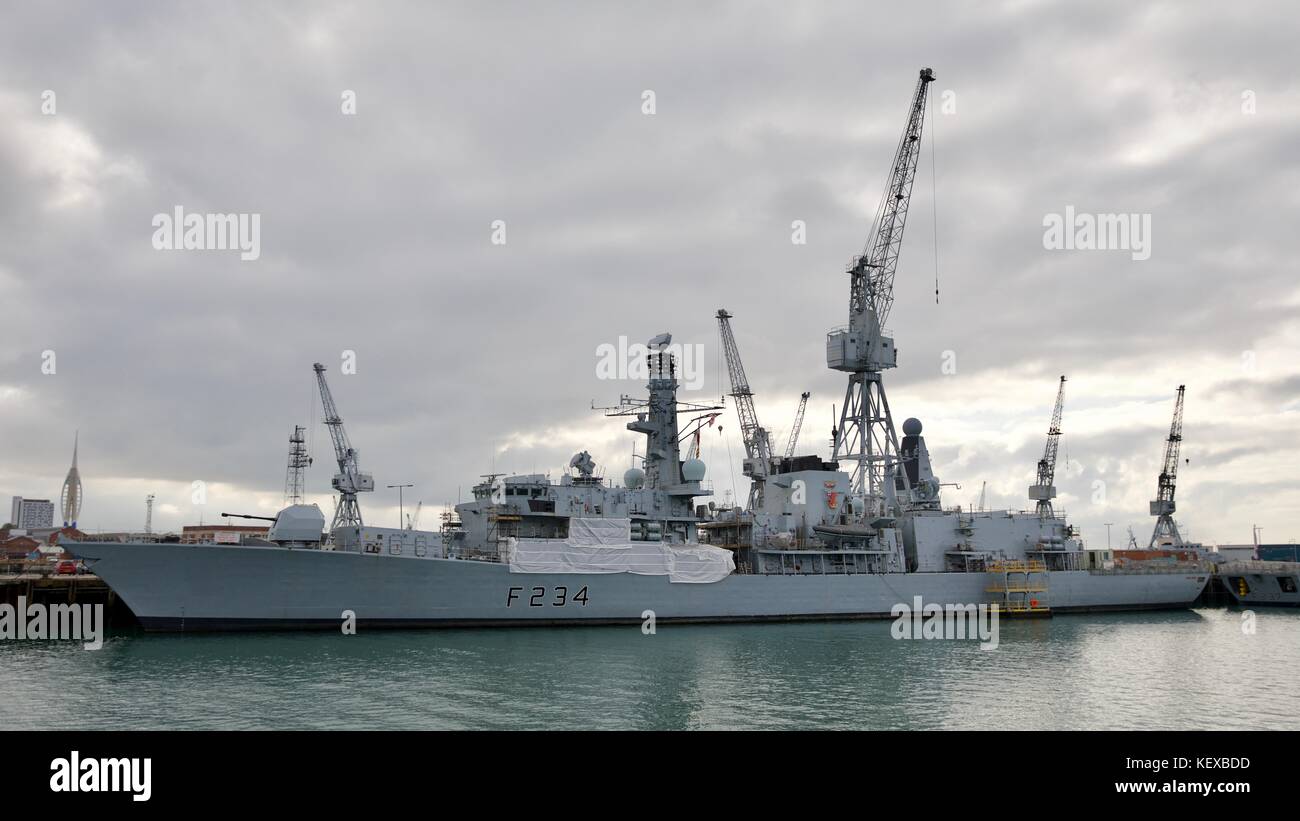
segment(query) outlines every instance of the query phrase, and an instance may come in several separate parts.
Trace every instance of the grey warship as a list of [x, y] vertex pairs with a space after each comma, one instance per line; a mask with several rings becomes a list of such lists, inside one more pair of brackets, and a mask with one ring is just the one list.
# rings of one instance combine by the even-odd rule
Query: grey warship
[[[850, 267], [850, 323], [826, 335], [826, 365], [849, 376], [831, 458], [772, 454], [769, 436], [756, 423], [746, 382], [731, 373], [753, 487], [745, 509], [697, 503], [708, 496], [704, 463], [681, 447], [718, 408], [680, 402], [675, 359], [665, 333], [646, 346], [646, 397], [624, 397], [607, 415], [627, 418], [626, 429], [645, 437], [641, 466], [629, 468], [620, 485], [599, 476], [589, 453], [578, 453], [558, 483], [543, 475], [487, 477], [437, 532], [366, 526], [356, 497], [374, 488], [373, 476], [361, 472], [319, 364], [316, 371], [339, 471], [332, 483], [340, 499], [330, 528], [316, 506], [292, 504], [279, 513], [266, 538], [235, 545], [67, 541], [62, 544], [109, 584], [149, 631], [306, 628], [336, 629], [342, 624], [421, 627], [571, 625], [812, 620], [886, 618], [914, 604], [964, 607], [990, 605], [1007, 614], [1039, 615], [1066, 612], [1188, 607], [1210, 578], [1205, 566], [1113, 568], [1097, 560], [1050, 502], [1061, 400], [1031, 497], [1039, 503], [1033, 512], [945, 509], [919, 420], [908, 419], [897, 438], [881, 373], [897, 365], [897, 350], [885, 327], [919, 147], [930, 69], [921, 70], [870, 242]], [[678, 414], [693, 415], [684, 432]]]
[[[763, 511], [712, 511], [694, 501], [705, 495], [702, 462], [682, 458], [673, 356], [662, 351], [651, 354], [647, 400], [626, 399], [615, 413], [632, 416], [626, 427], [645, 436], [645, 470], [632, 470], [623, 486], [596, 479], [588, 462], [579, 458], [567, 479], [487, 482], [481, 497], [459, 506], [463, 522], [432, 531], [376, 527], [344, 520], [324, 533], [325, 517], [314, 505], [291, 505], [278, 514], [266, 540], [235, 545], [67, 541], [62, 544], [109, 584], [149, 631], [336, 628], [350, 616], [362, 627], [515, 626], [642, 623], [649, 613], [659, 622], [718, 622], [885, 618], [901, 603], [992, 604], [1007, 612], [1061, 612], [1186, 607], [1199, 595], [1209, 577], [1203, 569], [1114, 570], [1098, 567], [1072, 536], [1062, 517], [1026, 513], [946, 510], [933, 497], [928, 453], [918, 425], [907, 425], [909, 459], [902, 467], [917, 478], [904, 513], [865, 521], [849, 490], [851, 477], [832, 464], [801, 457], [768, 478]], [[741, 518], [770, 523], [757, 529], [777, 535], [739, 547], [697, 541], [700, 530], [722, 529]], [[357, 489], [374, 484], [342, 473], [334, 479], [351, 507]]]

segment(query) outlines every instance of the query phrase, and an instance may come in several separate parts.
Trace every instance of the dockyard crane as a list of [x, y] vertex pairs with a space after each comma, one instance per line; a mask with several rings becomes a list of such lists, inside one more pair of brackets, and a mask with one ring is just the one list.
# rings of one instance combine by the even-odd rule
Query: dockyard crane
[[[930, 68], [922, 68], [908, 112], [906, 125], [896, 150], [883, 197], [878, 208], [871, 235], [862, 253], [849, 264], [850, 286], [849, 326], [832, 330], [827, 336], [827, 367], [850, 374], [832, 459], [854, 462], [852, 492], [870, 498], [877, 510], [883, 510], [885, 480], [899, 462], [899, 445], [882, 380], [882, 371], [898, 365], [894, 341], [884, 329], [893, 300], [893, 286], [919, 157], [928, 85], [936, 78]], [[905, 487], [907, 483], [905, 471], [897, 471]]]
[[422, 500], [417, 503], [417, 506], [413, 514], [408, 514], [406, 526], [406, 530], [410, 531], [418, 528], [418, 524], [422, 508]]
[[1167, 439], [1162, 470], [1158, 478], [1158, 487], [1157, 498], [1150, 502], [1150, 514], [1158, 518], [1148, 548], [1155, 548], [1157, 544], [1163, 542], [1179, 548], [1184, 544], [1173, 517], [1175, 510], [1175, 487], [1182, 436], [1185, 385], [1180, 385], [1177, 390], [1176, 399], [1170, 431]]
[[311, 465], [313, 461], [306, 451], [305, 442], [305, 427], [296, 425], [289, 439], [290, 444], [287, 464], [284, 501], [285, 506], [302, 504], [304, 496], [304, 470]]
[[752, 392], [748, 383], [729, 321], [732, 316], [724, 309], [719, 309], [716, 315], [719, 322], [720, 334], [732, 389], [730, 394], [735, 400], [747, 457], [743, 465], [743, 474], [752, 479], [750, 494], [750, 510], [754, 509], [761, 500], [763, 483], [770, 470], [772, 458], [772, 448], [769, 432], [758, 423]]
[[357, 498], [358, 492], [370, 492], [374, 490], [373, 475], [360, 472], [357, 452], [351, 445], [325, 378], [325, 365], [316, 362], [313, 366], [316, 375], [324, 412], [324, 422], [330, 433], [334, 448], [339, 471], [332, 479], [332, 485], [339, 493], [339, 498], [330, 530], [340, 527], [364, 526]]
[[804, 418], [807, 404], [811, 393], [806, 391], [801, 394], [800, 403], [795, 418], [787, 443], [784, 456], [788, 459], [793, 457], [796, 449]]
[[1036, 483], [1029, 487], [1029, 498], [1037, 502], [1036, 511], [1041, 518], [1051, 518], [1054, 514], [1052, 500], [1056, 495], [1054, 480], [1063, 411], [1063, 400], [1066, 377], [1062, 374], [1059, 381], [1058, 391], [1043, 457], [1038, 462]]

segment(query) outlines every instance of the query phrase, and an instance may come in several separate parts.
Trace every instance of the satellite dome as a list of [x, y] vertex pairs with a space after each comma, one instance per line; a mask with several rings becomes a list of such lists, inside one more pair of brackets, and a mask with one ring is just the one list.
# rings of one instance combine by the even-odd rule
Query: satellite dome
[[643, 485], [644, 479], [644, 471], [639, 468], [631, 468], [624, 473], [624, 484], [629, 489], [639, 489]]
[[917, 418], [908, 418], [903, 423], [902, 429], [905, 435], [912, 436], [920, 435], [922, 431], [922, 423]]
[[697, 482], [703, 480], [706, 472], [706, 467], [703, 461], [694, 458], [684, 461], [682, 468], [682, 473], [684, 481], [691, 482]]

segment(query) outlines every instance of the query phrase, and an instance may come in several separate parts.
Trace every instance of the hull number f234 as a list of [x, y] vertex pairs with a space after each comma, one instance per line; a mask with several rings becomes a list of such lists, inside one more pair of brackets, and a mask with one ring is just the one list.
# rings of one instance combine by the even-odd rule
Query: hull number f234
[[571, 594], [569, 588], [562, 586], [550, 588], [538, 586], [533, 588], [513, 587], [509, 589], [506, 603], [507, 607], [525, 604], [530, 607], [563, 607], [572, 603], [584, 606], [588, 603], [588, 590], [585, 585], [575, 593]]

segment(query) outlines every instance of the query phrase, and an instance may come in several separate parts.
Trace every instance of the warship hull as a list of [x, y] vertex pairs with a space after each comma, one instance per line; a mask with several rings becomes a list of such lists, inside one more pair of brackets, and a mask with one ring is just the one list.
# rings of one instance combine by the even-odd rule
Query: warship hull
[[1244, 607], [1255, 606], [1279, 606], [1300, 607], [1300, 563], [1276, 561], [1227, 562], [1217, 570], [1224, 587], [1237, 605]]
[[[746, 622], [888, 618], [896, 604], [912, 604], [918, 595], [927, 605], [995, 603], [997, 595], [989, 593], [987, 573], [919, 573], [823, 575], [735, 574], [712, 584], [675, 583], [665, 577], [624, 573], [513, 573], [506, 564], [459, 559], [360, 554], [354, 552], [248, 546], [78, 542], [63, 544], [111, 587], [149, 631], [201, 631], [255, 629], [339, 629], [350, 612], [359, 626], [388, 627], [542, 626], [642, 623], [652, 611], [657, 622]], [[1189, 607], [1207, 583], [1207, 572], [1098, 572], [1082, 570], [1050, 572], [1046, 602], [1052, 613]]]

